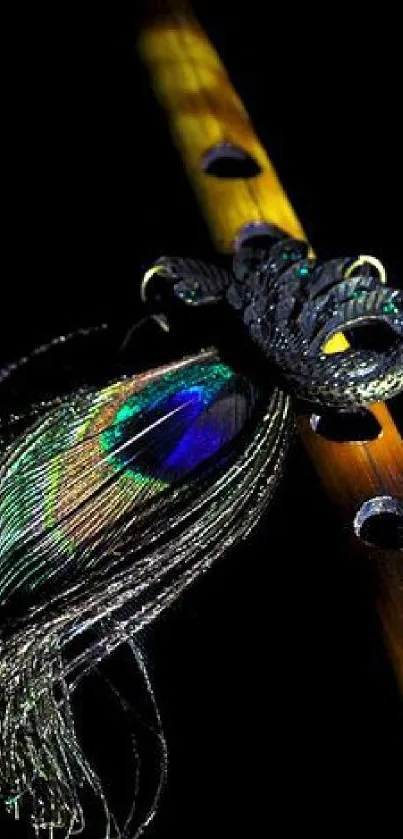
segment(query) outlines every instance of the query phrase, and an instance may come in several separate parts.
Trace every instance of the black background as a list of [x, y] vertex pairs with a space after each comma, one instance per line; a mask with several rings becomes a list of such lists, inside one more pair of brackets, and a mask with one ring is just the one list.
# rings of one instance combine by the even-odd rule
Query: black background
[[[341, 529], [303, 452], [297, 448], [287, 477], [268, 517], [245, 548], [228, 557], [156, 626], [143, 641], [170, 748], [169, 785], [150, 837], [224, 837], [270, 833], [280, 837], [297, 830], [323, 836], [337, 830], [362, 834], [379, 820], [382, 837], [396, 833], [402, 786], [401, 708], [376, 621], [369, 577], [344, 550]], [[7, 359], [64, 330], [104, 320], [137, 319], [139, 277], [150, 260], [166, 252], [210, 257], [211, 245], [180, 164], [134, 49], [138, 4], [116, 3], [107, 11], [85, 12], [58, 5], [48, 12], [18, 8], [3, 32], [7, 57], [3, 104], [3, 150], [4, 205], [1, 356]], [[250, 2], [237, 10], [231, 3], [198, 3], [196, 7], [231, 76], [278, 171], [316, 250], [323, 256], [375, 252], [390, 269], [391, 282], [401, 283], [402, 141], [398, 25], [385, 14], [354, 18], [352, 9], [331, 5], [311, 13]], [[131, 785], [123, 734], [96, 681], [90, 681], [77, 705], [78, 722], [90, 756], [97, 756], [111, 790], [124, 797]], [[6, 823], [1, 836], [26, 835], [24, 827]], [[141, 367], [142, 345], [138, 342], [136, 360]], [[95, 821], [88, 835], [101, 836]]]

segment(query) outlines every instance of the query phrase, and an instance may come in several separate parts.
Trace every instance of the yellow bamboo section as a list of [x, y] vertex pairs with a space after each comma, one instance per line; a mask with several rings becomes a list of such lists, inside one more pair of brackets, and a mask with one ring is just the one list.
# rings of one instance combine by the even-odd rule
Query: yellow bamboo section
[[[248, 114], [233, 88], [219, 57], [195, 19], [183, 3], [147, 4], [158, 12], [140, 34], [138, 46], [142, 58], [151, 71], [155, 92], [166, 109], [174, 141], [181, 154], [190, 179], [198, 198], [214, 241], [220, 251], [231, 252], [236, 238], [245, 223], [269, 220], [296, 238], [304, 238], [304, 232], [296, 215], [282, 188], [265, 150], [254, 133]], [[203, 170], [203, 160], [206, 153], [224, 141], [247, 151], [261, 168], [261, 175], [250, 180], [227, 180], [206, 176]]]
[[[217, 250], [231, 253], [246, 225], [265, 223], [273, 224], [296, 238], [305, 239], [304, 231], [284, 191], [266, 151], [258, 140], [245, 108], [234, 90], [219, 57], [186, 3], [178, 0], [149, 4], [152, 17], [144, 25], [138, 39], [138, 50], [151, 75], [154, 91], [166, 111], [173, 139], [180, 153]], [[307, 417], [300, 421], [301, 433], [306, 446], [332, 499], [342, 508], [351, 543], [356, 550], [366, 552], [376, 572], [378, 587], [378, 606], [388, 647], [403, 692], [403, 557], [401, 552], [374, 550], [362, 545], [353, 530], [354, 517], [364, 501], [379, 496], [390, 496], [401, 499], [403, 495], [403, 443], [385, 404], [370, 407], [382, 429], [380, 438], [368, 443], [332, 443], [314, 432]], [[229, 144], [249, 154], [260, 168], [260, 175], [241, 179], [215, 177], [205, 171], [204, 162], [210, 151], [222, 143]], [[344, 336], [338, 335], [326, 347], [327, 352], [344, 350], [348, 346]]]

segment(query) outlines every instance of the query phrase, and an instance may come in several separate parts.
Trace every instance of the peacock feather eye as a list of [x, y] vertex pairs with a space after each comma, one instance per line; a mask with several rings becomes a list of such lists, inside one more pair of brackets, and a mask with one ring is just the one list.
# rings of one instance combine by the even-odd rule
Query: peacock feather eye
[[[235, 377], [230, 368], [223, 364], [199, 365], [184, 372], [171, 372], [162, 380], [145, 386], [143, 390], [127, 398], [117, 411], [112, 424], [101, 434], [100, 443], [110, 462], [118, 468], [126, 467], [126, 474], [137, 480], [147, 481], [161, 480], [167, 483], [180, 477], [216, 452], [225, 440], [231, 438], [231, 426], [225, 427], [225, 419], [220, 423], [218, 414], [209, 410], [214, 402], [225, 390], [225, 385]], [[146, 452], [142, 455], [138, 453], [141, 443], [145, 415], [150, 429], [150, 440], [146, 442]], [[143, 468], [139, 470], [138, 461], [143, 462]], [[154, 456], [153, 451], [158, 450], [158, 456]]]
[[[100, 783], [78, 742], [69, 698], [86, 672], [166, 610], [213, 562], [250, 533], [266, 509], [280, 479], [294, 431], [290, 397], [278, 390], [260, 393], [252, 383], [222, 362], [216, 350], [207, 350], [189, 358], [97, 388], [79, 390], [29, 411], [22, 435], [9, 438], [0, 463], [0, 710], [1, 748], [4, 759], [0, 790], [8, 810], [31, 809], [35, 826], [53, 823], [55, 813], [67, 836], [84, 828], [81, 789], [87, 784], [102, 803], [109, 820], [109, 810]], [[162, 766], [166, 763], [166, 750], [157, 707], [153, 701]], [[148, 692], [152, 693], [145, 667], [135, 654]]]
[[215, 456], [241, 432], [252, 411], [256, 397], [251, 385], [220, 361], [200, 359], [167, 366], [159, 370], [122, 380], [97, 391], [88, 391], [74, 396], [45, 416], [20, 440], [16, 441], [2, 467], [0, 507], [0, 600], [4, 602], [15, 588], [33, 592], [73, 564], [74, 570], [97, 560], [107, 533], [116, 528], [123, 519], [176, 483], [188, 478], [192, 472]]

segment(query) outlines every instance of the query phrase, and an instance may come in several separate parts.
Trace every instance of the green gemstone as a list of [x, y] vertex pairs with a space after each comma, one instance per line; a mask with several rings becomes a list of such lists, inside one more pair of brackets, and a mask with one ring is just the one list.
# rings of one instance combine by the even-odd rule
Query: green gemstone
[[383, 306], [383, 312], [386, 314], [398, 314], [399, 309], [398, 308], [393, 302], [389, 302]]
[[299, 274], [302, 276], [307, 276], [309, 273], [309, 268], [306, 266], [301, 266], [299, 269]]
[[9, 808], [15, 805], [19, 798], [19, 796], [17, 793], [16, 795], [9, 797], [5, 799], [5, 805], [8, 809]]

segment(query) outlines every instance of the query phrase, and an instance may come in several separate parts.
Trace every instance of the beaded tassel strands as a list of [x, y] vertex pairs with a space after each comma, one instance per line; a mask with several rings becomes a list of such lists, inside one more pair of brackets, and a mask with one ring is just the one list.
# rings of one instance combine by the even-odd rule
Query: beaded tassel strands
[[[77, 739], [71, 705], [74, 688], [94, 666], [159, 615], [225, 550], [247, 535], [266, 508], [278, 482], [293, 430], [289, 396], [276, 389], [263, 395], [245, 377], [237, 375], [212, 349], [143, 374], [123, 377], [99, 387], [84, 387], [30, 414], [22, 433], [10, 435], [3, 452], [0, 475], [0, 657], [1, 793], [9, 812], [30, 815], [36, 833], [55, 830], [63, 839], [85, 827], [81, 788], [91, 788], [106, 812], [105, 836], [127, 836], [113, 821], [100, 781], [86, 758]], [[155, 809], [155, 800], [143, 825], [149, 821]]]

